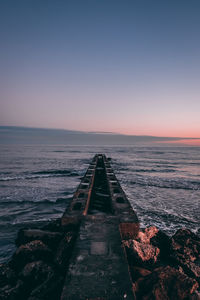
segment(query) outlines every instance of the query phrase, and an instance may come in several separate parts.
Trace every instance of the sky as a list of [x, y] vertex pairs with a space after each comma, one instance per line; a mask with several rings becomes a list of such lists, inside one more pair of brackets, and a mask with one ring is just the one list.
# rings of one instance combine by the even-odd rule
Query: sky
[[17, 0], [0, 0], [0, 126], [22, 126], [48, 128], [60, 128], [72, 130], [97, 131], [121, 133], [131, 135], [143, 135], [185, 137], [200, 137], [200, 0], [137, 0], [82, 0], [78, 1], [56, 0]]

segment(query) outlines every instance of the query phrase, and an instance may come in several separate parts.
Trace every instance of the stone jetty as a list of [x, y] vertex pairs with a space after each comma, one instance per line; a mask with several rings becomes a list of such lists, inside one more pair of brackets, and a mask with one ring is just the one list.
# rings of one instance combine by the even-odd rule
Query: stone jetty
[[97, 154], [91, 162], [74, 195], [70, 204], [60, 219], [55, 220], [40, 228], [24, 228], [18, 232], [16, 243], [17, 248], [9, 262], [0, 265], [0, 299], [54, 300], [87, 300], [154, 299], [159, 300], [200, 299], [199, 287], [200, 283], [200, 238], [186, 228], [178, 230], [171, 238], [154, 226], [146, 228], [140, 228], [138, 219], [118, 181], [111, 167], [110, 161], [104, 154]]

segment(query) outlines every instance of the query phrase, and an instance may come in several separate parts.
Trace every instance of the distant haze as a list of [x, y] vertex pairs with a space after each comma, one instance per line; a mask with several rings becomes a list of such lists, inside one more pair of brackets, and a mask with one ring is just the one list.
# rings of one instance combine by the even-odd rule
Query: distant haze
[[49, 129], [35, 128], [0, 126], [0, 144], [18, 144], [29, 145], [33, 144], [68, 145], [97, 145], [95, 146], [104, 145], [151, 145], [156, 143], [158, 145], [163, 143], [176, 144], [176, 145], [184, 143], [190, 145], [200, 145], [200, 139], [193, 140], [191, 139], [183, 140], [183, 143], [181, 138], [167, 137], [144, 136], [124, 135], [122, 134], [104, 133], [86, 132], [65, 130], [53, 129]]
[[[47, 1], [35, 0], [6, 0], [0, 2], [0, 27], [1, 41], [0, 64], [0, 125], [22, 126], [52, 128], [62, 128], [71, 130], [112, 132], [131, 135], [144, 135], [169, 137], [200, 137], [200, 132], [200, 0], [170, 0], [166, 1], [156, 0], [146, 0], [142, 1], [128, 0], [124, 1], [114, 0], [79, 0], [75, 1], [51, 0]], [[111, 140], [116, 138], [106, 135], [105, 139]], [[130, 140], [130, 136], [122, 139]]]

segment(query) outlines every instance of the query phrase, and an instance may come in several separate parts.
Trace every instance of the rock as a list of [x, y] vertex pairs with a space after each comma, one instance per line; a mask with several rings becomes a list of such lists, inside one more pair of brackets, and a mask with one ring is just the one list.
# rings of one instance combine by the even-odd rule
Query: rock
[[137, 240], [143, 243], [150, 243], [150, 239], [154, 237], [158, 232], [159, 231], [157, 227], [153, 226], [151, 226], [147, 228], [146, 227], [144, 231], [139, 231], [138, 233]]
[[16, 245], [19, 246], [23, 244], [27, 243], [34, 240], [40, 240], [51, 248], [54, 249], [56, 248], [58, 244], [62, 237], [62, 234], [58, 232], [54, 232], [41, 230], [37, 229], [23, 229], [19, 231], [18, 234], [16, 241]]
[[49, 261], [53, 260], [53, 254], [51, 250], [41, 241], [40, 240], [36, 240], [23, 245], [22, 245], [18, 248], [13, 256], [11, 261], [11, 265], [16, 269], [19, 270], [23, 267], [28, 263], [36, 260], [40, 260]]
[[63, 287], [64, 277], [57, 275], [52, 275], [51, 277], [46, 280], [41, 284], [33, 290], [28, 298], [28, 300], [51, 300], [60, 299], [59, 296], [60, 296], [62, 287]]
[[177, 252], [177, 254], [180, 258], [191, 261], [195, 261], [196, 259], [200, 258], [200, 238], [189, 230], [187, 229], [179, 229], [172, 237], [171, 239], [172, 243], [172, 250]]
[[174, 262], [176, 264], [182, 267], [183, 271], [189, 276], [196, 279], [200, 284], [200, 238], [189, 230], [187, 229], [181, 229], [176, 232], [176, 233], [171, 239], [171, 258]]
[[27, 286], [31, 289], [36, 286], [40, 284], [48, 278], [52, 276], [54, 273], [53, 268], [49, 265], [45, 263], [42, 261], [35, 261], [25, 265], [25, 266], [20, 274], [20, 278], [25, 282]]
[[20, 280], [18, 280], [16, 284], [17, 285], [11, 286], [12, 285], [7, 285], [0, 289], [0, 300], [17, 300], [26, 299], [24, 298], [23, 289], [23, 282]]
[[185, 261], [177, 257], [176, 258], [176, 262], [180, 267], [181, 265], [181, 267], [185, 274], [186, 274], [190, 277], [195, 278], [198, 282], [200, 285], [200, 266], [199, 262], [198, 265], [195, 260], [195, 263], [191, 261]]
[[128, 241], [124, 241], [124, 245], [127, 252], [128, 259], [131, 265], [148, 266], [152, 267], [157, 261], [159, 256], [160, 251], [159, 248], [155, 247], [152, 245], [145, 243], [139, 242], [135, 240], [130, 240]]
[[161, 267], [156, 269], [149, 275], [139, 279], [134, 286], [136, 291], [137, 299], [141, 299], [148, 300], [146, 299], [165, 300], [179, 300], [184, 299], [194, 292], [198, 288], [198, 284], [195, 280], [190, 278], [184, 274], [180, 273], [179, 271], [174, 268], [168, 266], [166, 267]]
[[67, 232], [64, 237], [61, 241], [57, 249], [57, 251], [55, 257], [55, 262], [64, 273], [70, 257], [71, 256], [74, 243], [76, 236], [73, 232]]
[[147, 276], [151, 274], [151, 271], [147, 269], [135, 266], [134, 266], [130, 268], [130, 270], [133, 282], [134, 282], [140, 278], [143, 277]]
[[160, 249], [160, 255], [162, 259], [166, 259], [168, 258], [170, 254], [171, 242], [170, 238], [162, 231], [158, 229], [158, 228], [154, 226], [150, 226], [142, 231], [139, 231], [138, 235], [136, 240], [143, 243], [151, 244], [156, 247]]
[[169, 258], [170, 254], [171, 244], [171, 240], [163, 231], [159, 230], [154, 236], [150, 238], [150, 243], [155, 246], [159, 248], [160, 249], [160, 253], [161, 259], [163, 259], [165, 260]]
[[55, 220], [54, 220], [50, 222], [46, 225], [41, 228], [41, 230], [45, 230], [53, 232], [62, 232], [61, 220], [60, 218]]
[[200, 292], [196, 291], [188, 297], [188, 300], [200, 300]]
[[150, 270], [138, 267], [135, 266], [134, 269], [134, 271], [138, 273], [139, 276], [137, 277], [144, 277], [152, 273], [151, 272]]
[[9, 264], [0, 264], [0, 287], [2, 287], [6, 285], [13, 285], [15, 283], [16, 279], [16, 275], [14, 271], [7, 265]]

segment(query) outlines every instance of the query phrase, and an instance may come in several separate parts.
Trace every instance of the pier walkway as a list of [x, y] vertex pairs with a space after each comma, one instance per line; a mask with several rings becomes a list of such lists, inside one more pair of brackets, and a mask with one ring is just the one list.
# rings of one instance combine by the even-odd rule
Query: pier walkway
[[93, 159], [86, 173], [76, 191], [70, 205], [63, 215], [61, 221], [63, 226], [80, 226], [78, 237], [75, 243], [67, 272], [63, 290], [61, 296], [61, 300], [94, 299], [107, 299], [111, 300], [124, 299], [134, 299], [128, 265], [124, 249], [121, 242], [122, 239], [134, 238], [139, 229], [138, 219], [118, 181], [106, 156], [98, 153]]

